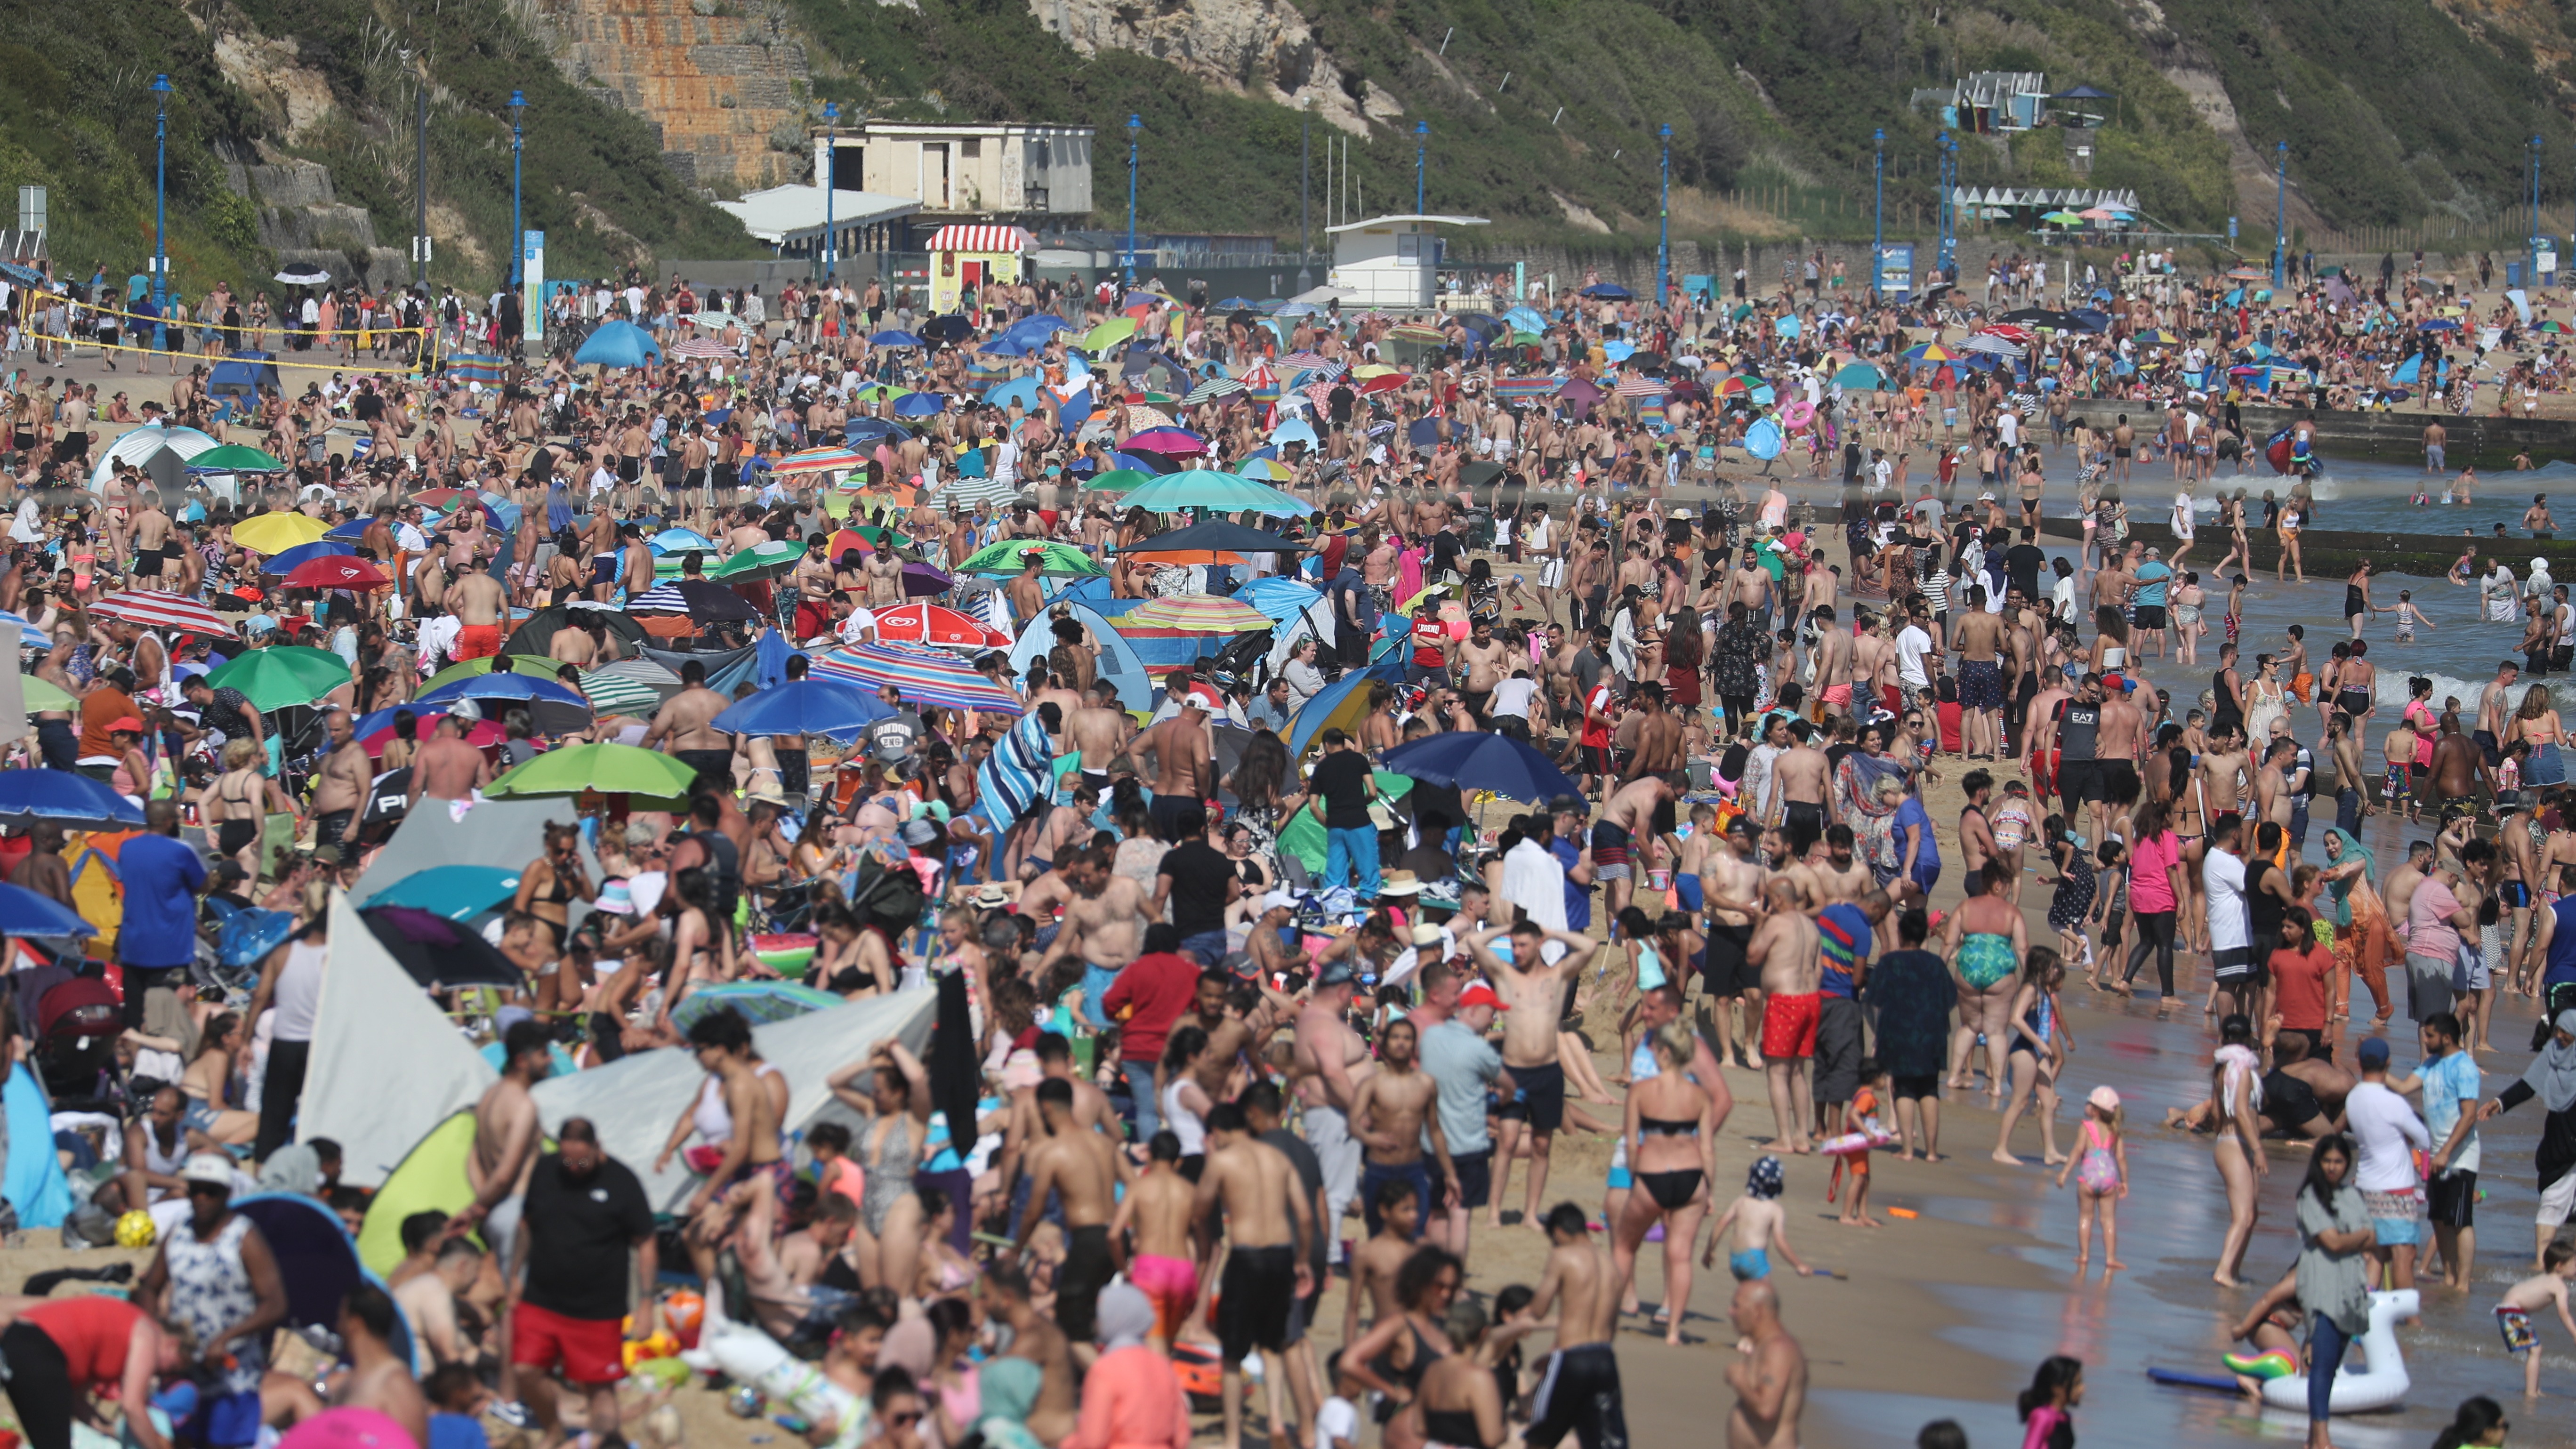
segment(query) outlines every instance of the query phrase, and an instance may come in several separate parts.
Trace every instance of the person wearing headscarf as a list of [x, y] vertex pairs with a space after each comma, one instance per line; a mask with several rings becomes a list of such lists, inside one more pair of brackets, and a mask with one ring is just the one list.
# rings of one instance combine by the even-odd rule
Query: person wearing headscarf
[[2534, 1263], [2576, 1206], [2576, 1007], [2557, 1014], [2550, 1037], [2520, 1079], [2483, 1105], [2479, 1115], [2483, 1121], [2538, 1097], [2546, 1113], [2535, 1155], [2540, 1201], [2536, 1215], [2537, 1229]]
[[2353, 834], [2336, 826], [2327, 832], [2326, 867], [2321, 876], [2336, 929], [2332, 949], [2336, 964], [2336, 987], [2330, 1020], [2349, 1017], [2355, 976], [2370, 990], [2376, 1004], [2372, 1030], [2385, 1025], [2395, 1010], [2384, 973], [2392, 949], [2388, 915], [2375, 886], [2375, 859]]
[[998, 1357], [983, 1364], [979, 1382], [981, 1415], [976, 1425], [988, 1449], [1043, 1449], [1025, 1422], [1042, 1388], [1044, 1370], [1033, 1360], [1014, 1357]]
[[1101, 1292], [1096, 1309], [1096, 1330], [1102, 1352], [1084, 1377], [1080, 1420], [1058, 1449], [1188, 1449], [1192, 1432], [1188, 1402], [1169, 1360], [1144, 1343], [1155, 1322], [1154, 1310], [1142, 1290], [1120, 1282]]

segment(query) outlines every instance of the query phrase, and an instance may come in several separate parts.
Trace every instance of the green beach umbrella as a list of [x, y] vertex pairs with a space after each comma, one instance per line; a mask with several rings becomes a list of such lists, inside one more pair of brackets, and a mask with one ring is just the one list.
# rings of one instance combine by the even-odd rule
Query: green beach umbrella
[[1082, 488], [1087, 491], [1112, 491], [1124, 493], [1152, 481], [1155, 475], [1136, 469], [1112, 469], [1097, 474], [1083, 483]]
[[331, 650], [295, 646], [255, 650], [206, 675], [210, 687], [237, 689], [257, 708], [264, 711], [312, 703], [331, 690], [352, 681], [349, 664]]
[[1040, 571], [1043, 577], [1101, 577], [1106, 571], [1077, 549], [1061, 543], [1036, 543], [1022, 538], [997, 542], [971, 555], [954, 572], [1006, 576], [1019, 574], [1025, 566], [1025, 555], [1034, 548], [1045, 556]]
[[[425, 693], [453, 682], [491, 673], [500, 656], [488, 656], [479, 659], [453, 664], [441, 670], [424, 683], [418, 693]], [[550, 658], [525, 654], [508, 655], [513, 672], [559, 680], [564, 669], [570, 666]]]
[[286, 471], [288, 464], [258, 448], [234, 444], [219, 446], [196, 455], [187, 461], [187, 470], [193, 473], [265, 473]]
[[627, 745], [601, 743], [573, 746], [545, 753], [503, 774], [484, 789], [487, 796], [507, 798], [575, 795], [588, 791], [684, 799], [696, 778], [696, 770], [672, 756]]
[[718, 582], [738, 583], [777, 578], [794, 571], [804, 552], [804, 544], [787, 540], [774, 540], [739, 552], [705, 571], [705, 577]]

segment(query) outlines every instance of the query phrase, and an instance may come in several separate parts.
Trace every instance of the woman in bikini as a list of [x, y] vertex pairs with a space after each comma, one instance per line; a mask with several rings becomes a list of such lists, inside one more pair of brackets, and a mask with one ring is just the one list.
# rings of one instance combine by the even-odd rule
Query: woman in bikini
[[1623, 1299], [1633, 1282], [1637, 1253], [1649, 1229], [1660, 1220], [1665, 1226], [1665, 1303], [1659, 1314], [1669, 1344], [1679, 1345], [1692, 1285], [1691, 1249], [1710, 1200], [1716, 1130], [1712, 1097], [1686, 1075], [1695, 1056], [1695, 1040], [1686, 1024], [1672, 1021], [1657, 1029], [1649, 1040], [1660, 1072], [1631, 1088], [1627, 1095], [1622, 1138], [1630, 1144], [1632, 1171], [1638, 1190], [1629, 1194], [1616, 1223], [1613, 1244], [1614, 1269]]
[[1445, 1319], [1463, 1284], [1464, 1262], [1443, 1248], [1427, 1246], [1415, 1250], [1397, 1269], [1393, 1286], [1398, 1312], [1381, 1315], [1366, 1333], [1341, 1351], [1342, 1371], [1380, 1397], [1375, 1416], [1384, 1424], [1410, 1403], [1432, 1363], [1457, 1351], [1445, 1328]]
[[550, 928], [554, 945], [560, 950], [568, 937], [568, 906], [575, 898], [587, 903], [597, 900], [597, 891], [580, 859], [578, 826], [548, 821], [543, 831], [543, 853], [522, 871], [511, 909], [531, 914]]
[[1952, 1036], [1950, 1086], [1965, 1092], [1977, 1039], [1983, 1036], [1988, 1057], [1990, 1107], [2000, 1110], [2007, 1081], [2008, 1012], [2015, 988], [2015, 979], [2027, 948], [2027, 927], [2022, 913], [2005, 895], [2009, 869], [1995, 858], [1967, 877], [1972, 894], [1943, 921], [1942, 954], [1949, 964], [1959, 991], [1960, 1023]]
[[2531, 751], [2521, 773], [2524, 784], [2535, 788], [2562, 785], [2567, 779], [2561, 748], [2563, 729], [2545, 684], [2530, 685], [2513, 718], [2509, 721], [2501, 747], [2509, 748], [2516, 740], [2527, 741]]
[[178, 1085], [186, 1101], [181, 1125], [227, 1147], [246, 1146], [256, 1139], [259, 1114], [233, 1105], [236, 1095], [234, 1068], [241, 1055], [246, 1031], [240, 1014], [226, 1011], [213, 1017], [202, 1030], [198, 1054], [187, 1066]]
[[2129, 629], [2118, 607], [2104, 603], [2095, 609], [2097, 636], [2090, 655], [2090, 672], [2099, 675], [2119, 671], [2125, 668], [2128, 660]]
[[2240, 1287], [2239, 1275], [2259, 1213], [2259, 1182], [2269, 1173], [2261, 1143], [2262, 1072], [2249, 1020], [2233, 1014], [2221, 1023], [2222, 1041], [2212, 1065], [2211, 1098], [2220, 1111], [2213, 1157], [2227, 1194], [2230, 1219], [2213, 1279], [2223, 1287]]
[[729, 922], [723, 917], [716, 903], [713, 876], [702, 867], [692, 867], [676, 873], [661, 905], [671, 920], [672, 959], [662, 987], [658, 1013], [660, 1029], [676, 1041], [679, 1035], [670, 1013], [680, 1000], [700, 989], [732, 980], [737, 976], [734, 944]]
[[276, 781], [263, 776], [260, 768], [266, 759], [259, 746], [248, 739], [227, 740], [223, 753], [223, 772], [201, 790], [197, 803], [203, 823], [216, 834], [216, 850], [239, 863], [252, 881], [258, 880], [260, 844], [267, 813], [282, 813], [297, 817], [300, 830], [300, 813]]

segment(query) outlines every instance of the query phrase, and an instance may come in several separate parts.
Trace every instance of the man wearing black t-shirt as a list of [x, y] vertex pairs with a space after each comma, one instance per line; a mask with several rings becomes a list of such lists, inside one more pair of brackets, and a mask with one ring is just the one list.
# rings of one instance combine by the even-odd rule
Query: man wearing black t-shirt
[[1362, 904], [1374, 902], [1380, 890], [1377, 832], [1368, 808], [1375, 793], [1371, 762], [1348, 735], [1338, 729], [1328, 729], [1321, 738], [1325, 753], [1310, 775], [1309, 791], [1320, 800], [1327, 839], [1327, 860], [1319, 888], [1330, 890], [1342, 886], [1347, 876], [1355, 878], [1355, 894]]
[[2019, 542], [2006, 552], [2004, 561], [2009, 580], [2026, 598], [2037, 600], [2045, 597], [2039, 586], [2040, 571], [2046, 564], [2046, 554], [2035, 544], [2036, 530], [2025, 526], [2019, 532]]
[[[635, 1173], [603, 1153], [590, 1120], [570, 1117], [557, 1130], [560, 1150], [535, 1162], [525, 1191], [521, 1230], [516, 1234], [507, 1281], [514, 1285], [511, 1362], [531, 1371], [518, 1378], [523, 1395], [551, 1443], [560, 1441], [554, 1392], [544, 1373], [558, 1368], [566, 1382], [585, 1392], [589, 1433], [600, 1444], [616, 1438], [619, 1420], [617, 1385], [625, 1376], [621, 1348], [626, 1339], [645, 1340], [656, 1331], [655, 1301], [648, 1290], [659, 1274], [653, 1210]], [[630, 1291], [634, 1282], [649, 1288], [639, 1305]], [[632, 1328], [620, 1329], [631, 1311]]]
[[1226, 906], [1241, 893], [1242, 881], [1232, 861], [1205, 841], [1206, 812], [1198, 802], [1188, 802], [1174, 813], [1173, 823], [1178, 843], [1161, 857], [1150, 915], [1159, 917], [1168, 902], [1171, 921], [1180, 938], [1180, 949], [1196, 956], [1204, 967], [1217, 968], [1227, 953]]

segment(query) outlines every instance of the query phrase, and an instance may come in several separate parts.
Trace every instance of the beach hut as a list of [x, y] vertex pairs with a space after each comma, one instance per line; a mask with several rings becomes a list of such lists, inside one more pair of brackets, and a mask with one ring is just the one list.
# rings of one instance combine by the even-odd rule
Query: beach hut
[[1022, 279], [1025, 255], [1034, 247], [1034, 239], [1025, 229], [1009, 224], [951, 224], [934, 231], [930, 243], [929, 305], [934, 314], [957, 310], [964, 291], [993, 282], [1012, 283]]

